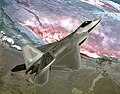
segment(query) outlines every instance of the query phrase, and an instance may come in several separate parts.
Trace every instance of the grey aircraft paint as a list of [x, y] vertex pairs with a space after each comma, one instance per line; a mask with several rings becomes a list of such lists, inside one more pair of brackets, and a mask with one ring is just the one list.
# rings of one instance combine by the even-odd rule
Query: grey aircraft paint
[[57, 42], [52, 43], [41, 46], [35, 47], [32, 46], [27, 44], [26, 45], [22, 47], [22, 52], [24, 57], [25, 63], [26, 64], [19, 65], [13, 68], [12, 71], [13, 72], [19, 71], [22, 70], [27, 70], [26, 73], [27, 75], [29, 71], [30, 73], [30, 75], [34, 75], [34, 79], [33, 79], [35, 84], [38, 85], [42, 86], [48, 81], [49, 77], [49, 71], [52, 70], [59, 70], [68, 71], [72, 71], [80, 69], [81, 65], [81, 61], [79, 45], [81, 45], [86, 39], [88, 34], [100, 21], [100, 19], [95, 19], [97, 20], [90, 21], [86, 21], [79, 26], [75, 31], [63, 39]]

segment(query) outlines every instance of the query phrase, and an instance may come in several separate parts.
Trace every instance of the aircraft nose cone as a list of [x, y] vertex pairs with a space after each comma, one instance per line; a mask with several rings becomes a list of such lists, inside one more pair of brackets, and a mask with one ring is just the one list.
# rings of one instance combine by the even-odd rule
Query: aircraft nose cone
[[101, 20], [102, 19], [97, 19], [93, 20], [94, 23], [98, 24]]
[[96, 19], [91, 22], [91, 28], [87, 31], [89, 32], [102, 20], [100, 19]]

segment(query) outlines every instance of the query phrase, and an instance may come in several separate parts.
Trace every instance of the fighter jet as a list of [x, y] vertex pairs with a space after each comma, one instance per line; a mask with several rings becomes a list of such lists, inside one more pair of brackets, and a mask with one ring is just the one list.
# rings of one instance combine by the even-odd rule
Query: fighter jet
[[40, 46], [36, 47], [30, 46], [32, 45], [26, 44], [26, 45], [22, 47], [22, 52], [24, 57], [25, 63], [26, 64], [18, 65], [11, 70], [13, 72], [21, 71], [22, 70], [26, 70], [26, 74], [34, 75], [34, 83], [37, 85], [43, 86], [44, 84], [48, 82], [49, 76], [50, 69], [51, 70], [59, 70], [68, 71], [72, 71], [80, 69], [81, 65], [80, 49], [79, 47], [86, 39], [89, 33], [100, 21], [100, 19], [95, 19], [97, 20], [90, 21], [86, 21], [79, 26], [76, 30], [61, 40], [56, 42]]

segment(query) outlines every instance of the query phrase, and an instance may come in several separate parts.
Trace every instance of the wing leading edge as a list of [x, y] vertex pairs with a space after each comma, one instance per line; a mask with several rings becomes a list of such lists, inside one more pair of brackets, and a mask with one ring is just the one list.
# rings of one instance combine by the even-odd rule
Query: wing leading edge
[[[71, 70], [75, 70], [80, 68], [81, 57], [80, 56], [80, 47], [78, 45], [74, 45], [72, 46], [67, 48], [57, 56], [54, 62], [51, 66], [51, 69], [54, 70], [62, 70], [66, 71], [69, 70], [67, 71]], [[51, 47], [59, 45], [60, 42], [56, 42], [48, 44], [41, 46], [36, 48], [42, 51], [44, 53], [50, 49]]]

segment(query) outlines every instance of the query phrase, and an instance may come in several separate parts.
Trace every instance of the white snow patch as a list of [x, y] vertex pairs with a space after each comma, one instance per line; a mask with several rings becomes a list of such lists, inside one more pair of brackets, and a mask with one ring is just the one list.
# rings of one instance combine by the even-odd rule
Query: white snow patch
[[91, 53], [88, 51], [81, 49], [81, 52], [91, 57], [92, 57], [96, 58], [101, 57], [99, 56], [95, 53]]
[[107, 0], [109, 1], [106, 0], [107, 4], [108, 3], [117, 9], [120, 10], [120, 5], [112, 1]]
[[104, 3], [100, 2], [103, 0], [80, 0], [80, 1], [94, 5], [97, 5], [95, 4], [100, 5], [104, 5]]
[[11, 45], [11, 47], [16, 48], [16, 49], [21, 51], [22, 49], [20, 46], [16, 45]]
[[6, 41], [11, 44], [14, 44], [14, 40], [13, 39], [6, 36], [3, 36], [2, 39], [2, 41]]

